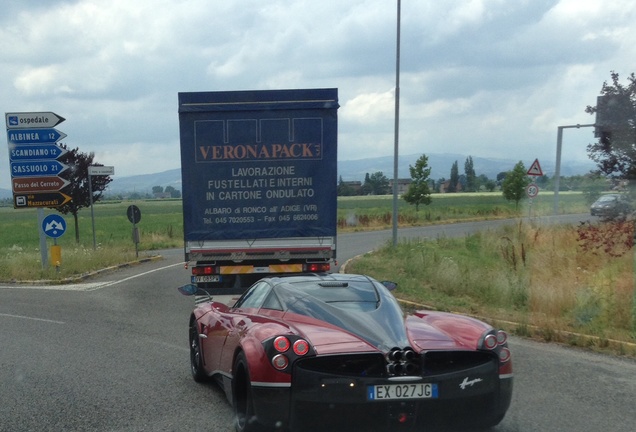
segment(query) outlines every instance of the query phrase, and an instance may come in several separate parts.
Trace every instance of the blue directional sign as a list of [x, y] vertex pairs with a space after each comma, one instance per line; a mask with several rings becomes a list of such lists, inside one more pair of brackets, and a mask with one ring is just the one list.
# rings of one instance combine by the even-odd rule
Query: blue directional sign
[[42, 232], [49, 237], [54, 238], [58, 238], [64, 234], [66, 230], [66, 223], [63, 217], [56, 214], [52, 214], [45, 217], [42, 222]]
[[39, 161], [27, 162], [11, 162], [11, 173], [12, 177], [28, 177], [45, 176], [58, 175], [69, 167], [55, 160], [37, 160]]
[[52, 112], [18, 112], [16, 113], [5, 113], [6, 127], [9, 129], [48, 128], [53, 127], [65, 120], [64, 118]]
[[54, 144], [45, 144], [41, 145], [17, 145], [9, 147], [9, 157], [12, 162], [18, 161], [47, 160], [53, 160], [57, 159], [66, 153], [66, 150]]
[[10, 144], [36, 144], [55, 143], [67, 136], [67, 135], [53, 128], [35, 128], [31, 129], [9, 129], [7, 132], [7, 139]]

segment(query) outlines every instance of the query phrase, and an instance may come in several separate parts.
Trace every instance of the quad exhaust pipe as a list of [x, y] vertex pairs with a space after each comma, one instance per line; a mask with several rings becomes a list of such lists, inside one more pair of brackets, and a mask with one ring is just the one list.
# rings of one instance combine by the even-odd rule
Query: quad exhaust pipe
[[387, 356], [388, 360], [387, 371], [390, 375], [413, 375], [419, 373], [419, 365], [417, 352], [408, 347], [403, 349], [398, 348], [394, 348], [390, 350]]

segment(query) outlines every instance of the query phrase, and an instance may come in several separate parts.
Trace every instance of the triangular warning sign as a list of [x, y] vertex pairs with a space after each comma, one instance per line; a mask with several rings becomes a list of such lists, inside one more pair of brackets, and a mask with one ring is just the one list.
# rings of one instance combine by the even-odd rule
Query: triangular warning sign
[[529, 170], [527, 171], [527, 175], [536, 176], [543, 176], [543, 175], [538, 159], [535, 159]]

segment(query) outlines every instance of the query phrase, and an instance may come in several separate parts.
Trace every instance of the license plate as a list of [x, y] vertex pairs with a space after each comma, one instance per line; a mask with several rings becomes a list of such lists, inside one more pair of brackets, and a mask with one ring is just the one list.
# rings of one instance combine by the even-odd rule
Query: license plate
[[205, 275], [203, 276], [192, 276], [191, 278], [191, 282], [194, 283], [218, 282], [220, 282], [220, 276], [218, 275]]
[[392, 400], [415, 399], [438, 398], [438, 388], [437, 384], [425, 383], [406, 383], [402, 384], [376, 385], [367, 387], [367, 400]]

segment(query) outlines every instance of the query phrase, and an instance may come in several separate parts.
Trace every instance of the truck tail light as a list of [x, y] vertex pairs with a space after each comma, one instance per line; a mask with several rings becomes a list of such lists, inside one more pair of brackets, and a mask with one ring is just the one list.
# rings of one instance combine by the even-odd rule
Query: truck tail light
[[328, 272], [330, 269], [330, 263], [309, 263], [304, 265], [304, 271], [313, 273]]
[[194, 266], [196, 267], [192, 267], [192, 275], [196, 276], [209, 275], [216, 274], [217, 272], [216, 267], [214, 266]]

